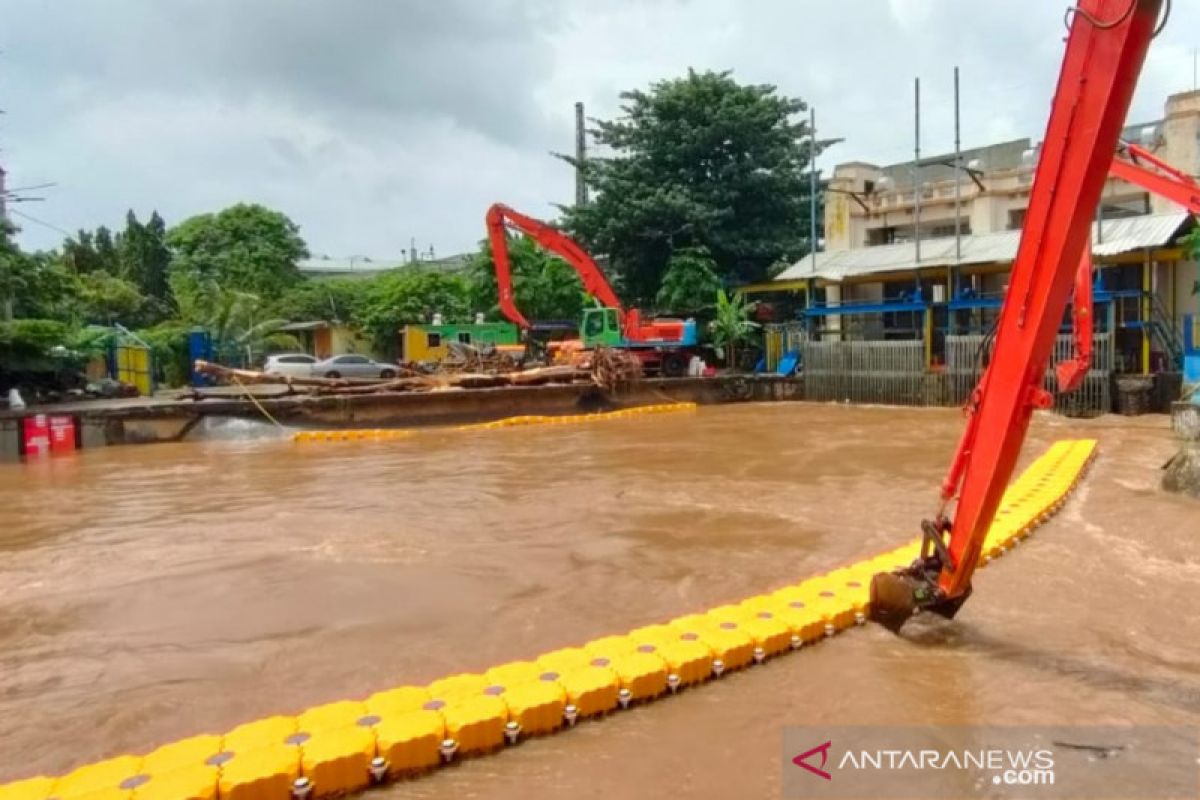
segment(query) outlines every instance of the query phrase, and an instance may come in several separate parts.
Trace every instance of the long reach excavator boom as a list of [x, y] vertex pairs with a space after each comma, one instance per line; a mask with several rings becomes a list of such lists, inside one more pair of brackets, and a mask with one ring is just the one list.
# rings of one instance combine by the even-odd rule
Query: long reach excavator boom
[[944, 482], [937, 515], [923, 523], [923, 554], [908, 569], [875, 575], [871, 588], [871, 617], [896, 630], [913, 614], [924, 609], [952, 618], [969, 595], [983, 543], [1017, 461], [1034, 409], [1049, 407], [1052, 398], [1042, 387], [1042, 379], [1090, 237], [1092, 213], [1100, 197], [1139, 76], [1164, 0], [1083, 0], [1067, 13], [1069, 29], [1065, 53], [1037, 166], [1022, 234], [998, 322], [992, 359], [970, 401], [968, 421]]
[[[639, 309], [625, 308], [601, 269], [587, 252], [576, 242], [551, 225], [521, 213], [504, 204], [496, 203], [488, 209], [485, 221], [497, 277], [499, 304], [502, 315], [524, 329], [530, 328], [530, 323], [516, 307], [514, 294], [512, 268], [508, 250], [507, 228], [512, 228], [528, 236], [542, 248], [562, 258], [581, 278], [585, 292], [616, 314], [617, 324], [613, 333], [616, 339], [607, 340], [605, 344], [635, 348], [676, 348], [696, 345], [695, 324], [673, 319], [643, 321]], [[599, 324], [605, 321], [599, 316], [591, 315]]]

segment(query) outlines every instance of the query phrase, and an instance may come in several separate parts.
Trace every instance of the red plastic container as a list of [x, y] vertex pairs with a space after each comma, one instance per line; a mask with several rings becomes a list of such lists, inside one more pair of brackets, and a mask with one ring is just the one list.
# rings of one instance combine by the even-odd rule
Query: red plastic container
[[76, 448], [76, 422], [74, 417], [69, 415], [53, 415], [49, 417], [50, 451], [54, 453], [73, 452]]
[[23, 418], [22, 423], [22, 429], [23, 451], [26, 456], [39, 456], [48, 454], [50, 450], [50, 440], [49, 421], [47, 415], [39, 414]]

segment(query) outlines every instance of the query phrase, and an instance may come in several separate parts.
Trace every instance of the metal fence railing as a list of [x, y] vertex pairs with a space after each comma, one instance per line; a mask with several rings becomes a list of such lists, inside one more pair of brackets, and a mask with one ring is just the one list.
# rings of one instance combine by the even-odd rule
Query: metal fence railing
[[806, 341], [800, 343], [805, 383], [805, 398], [820, 401], [842, 401], [905, 405], [924, 405], [928, 401], [925, 385], [924, 343], [919, 340], [901, 341]]
[[[1073, 350], [1072, 337], [1066, 334], [1057, 336], [1052, 355], [1043, 382], [1044, 387], [1054, 394], [1056, 412], [1080, 415], [1107, 413], [1112, 410], [1112, 377], [1114, 369], [1114, 339], [1110, 332], [1094, 334], [1091, 367], [1082, 385], [1074, 392], [1067, 394], [1058, 394], [1054, 372], [1055, 365], [1071, 358]], [[985, 337], [980, 334], [946, 336], [947, 401], [953, 404], [963, 404], [980, 379], [981, 367], [985, 362], [980, 353]], [[987, 358], [991, 356], [989, 344]]]

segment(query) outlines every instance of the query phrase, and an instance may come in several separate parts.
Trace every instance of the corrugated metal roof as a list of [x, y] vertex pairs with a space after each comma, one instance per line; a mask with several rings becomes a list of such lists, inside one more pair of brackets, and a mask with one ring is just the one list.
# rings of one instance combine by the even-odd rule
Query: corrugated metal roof
[[[774, 280], [781, 281], [817, 278], [837, 282], [849, 277], [914, 269], [915, 248], [912, 242], [906, 243], [818, 253], [814, 271], [811, 254], [800, 260], [779, 274]], [[1103, 241], [1097, 242], [1097, 227], [1093, 225], [1093, 253], [1100, 256], [1109, 256], [1149, 247], [1158, 247], [1170, 244], [1191, 216], [1185, 212], [1138, 216], [1103, 221]], [[1020, 231], [1004, 231], [961, 237], [961, 265], [1011, 262], [1015, 258], [1020, 238]], [[921, 240], [921, 269], [955, 265], [955, 241], [953, 237]]]

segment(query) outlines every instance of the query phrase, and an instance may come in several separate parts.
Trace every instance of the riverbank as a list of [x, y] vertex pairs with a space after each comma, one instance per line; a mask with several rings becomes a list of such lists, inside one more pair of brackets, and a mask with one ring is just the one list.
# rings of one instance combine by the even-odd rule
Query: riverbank
[[609, 394], [590, 384], [577, 384], [469, 389], [414, 393], [387, 393], [341, 396], [320, 396], [289, 393], [285, 385], [260, 385], [243, 390], [230, 388], [227, 394], [198, 400], [187, 397], [158, 396], [57, 404], [18, 411], [0, 410], [0, 458], [14, 458], [20, 454], [22, 419], [37, 414], [72, 416], [78, 445], [84, 449], [101, 446], [187, 440], [203, 420], [210, 417], [276, 421], [294, 427], [418, 427], [488, 421], [518, 415], [557, 415], [632, 407], [667, 402], [692, 402], [705, 405], [752, 401], [800, 400], [803, 396], [803, 380], [798, 378], [735, 375], [706, 378], [646, 379], [619, 393]]

